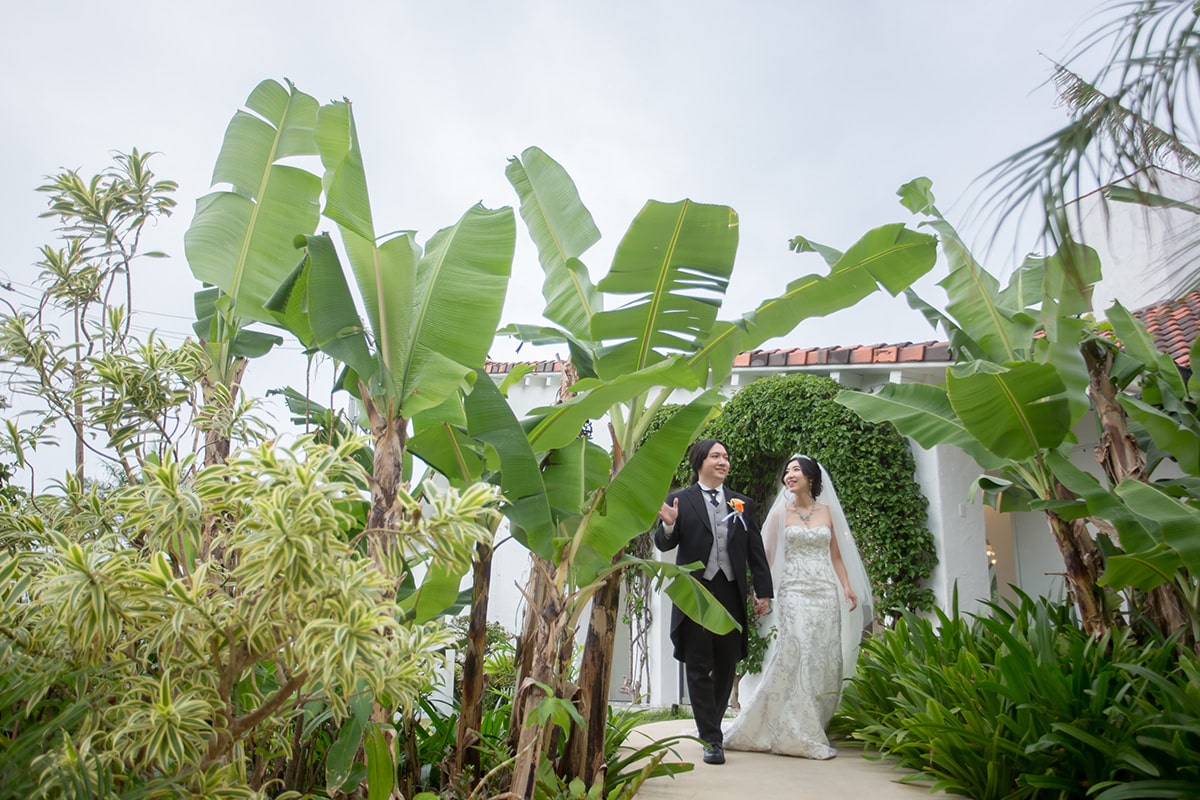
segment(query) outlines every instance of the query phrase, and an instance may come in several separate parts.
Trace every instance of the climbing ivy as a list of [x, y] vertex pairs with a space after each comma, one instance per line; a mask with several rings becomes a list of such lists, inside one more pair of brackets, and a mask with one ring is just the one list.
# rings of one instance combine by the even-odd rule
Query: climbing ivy
[[[804, 374], [768, 376], [754, 381], [737, 392], [710, 424], [704, 435], [719, 438], [729, 446], [733, 458], [726, 484], [752, 497], [763, 515], [778, 491], [780, 469], [788, 455], [799, 452], [820, 460], [830, 474], [860, 550], [871, 581], [877, 617], [894, 617], [899, 610], [926, 611], [934, 606], [933, 592], [924, 585], [936, 563], [933, 536], [927, 528], [927, 502], [914, 478], [915, 466], [907, 440], [889, 423], [868, 423], [832, 398], [844, 387], [827, 378]], [[681, 486], [690, 480], [690, 469], [683, 462], [676, 478]]]

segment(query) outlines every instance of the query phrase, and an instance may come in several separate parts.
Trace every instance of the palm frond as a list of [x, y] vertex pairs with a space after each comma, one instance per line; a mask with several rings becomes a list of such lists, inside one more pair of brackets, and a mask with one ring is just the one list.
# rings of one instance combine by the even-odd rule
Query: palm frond
[[[1113, 183], [1139, 174], [1142, 184], [1156, 190], [1155, 171], [1163, 169], [1189, 176], [1200, 175], [1200, 126], [1197, 115], [1200, 83], [1200, 21], [1192, 0], [1120, 0], [1104, 7], [1097, 15], [1098, 27], [1081, 38], [1064, 63], [1054, 63], [1050, 80], [1069, 116], [1068, 125], [997, 163], [978, 179], [986, 188], [972, 209], [994, 233], [992, 242], [1011, 225], [1036, 224], [1043, 243], [1055, 247], [1063, 241], [1072, 222], [1066, 209], [1072, 202]], [[1091, 70], [1087, 79], [1078, 67], [1103, 52], [1100, 66]]]

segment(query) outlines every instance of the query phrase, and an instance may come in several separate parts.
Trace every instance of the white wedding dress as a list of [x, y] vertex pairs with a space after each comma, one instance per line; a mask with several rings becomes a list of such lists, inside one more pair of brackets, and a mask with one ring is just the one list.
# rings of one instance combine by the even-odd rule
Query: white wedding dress
[[776, 639], [771, 643], [759, 681], [724, 735], [725, 749], [759, 751], [816, 759], [831, 759], [838, 753], [829, 743], [824, 730], [838, 706], [843, 676], [843, 649], [841, 601], [842, 589], [831, 564], [830, 547], [831, 528], [824, 526], [813, 528], [790, 526], [783, 528], [781, 562], [773, 569], [779, 574], [771, 617], [763, 620], [776, 628]]

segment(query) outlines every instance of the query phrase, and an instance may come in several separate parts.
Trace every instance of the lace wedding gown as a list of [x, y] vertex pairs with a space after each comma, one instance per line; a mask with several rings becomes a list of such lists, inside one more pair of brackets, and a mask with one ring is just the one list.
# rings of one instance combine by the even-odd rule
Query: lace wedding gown
[[838, 705], [843, 675], [840, 602], [840, 585], [832, 566], [830, 555], [831, 528], [823, 526], [813, 529], [792, 525], [784, 528], [782, 580], [776, 585], [773, 614], [777, 635], [771, 646], [758, 683], [723, 737], [726, 749], [760, 751], [816, 759], [832, 759], [838, 751], [830, 746], [824, 730]]

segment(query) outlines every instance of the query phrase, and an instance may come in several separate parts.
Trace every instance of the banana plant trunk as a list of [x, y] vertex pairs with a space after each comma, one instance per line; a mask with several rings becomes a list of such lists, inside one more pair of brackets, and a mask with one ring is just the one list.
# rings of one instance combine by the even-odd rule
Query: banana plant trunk
[[[525, 595], [526, 602], [524, 619], [521, 633], [518, 637], [514, 661], [514, 667], [517, 691], [519, 696], [520, 688], [533, 673], [534, 654], [538, 632], [540, 614], [545, 605], [549, 582], [545, 576], [550, 573], [551, 563], [535, 554], [530, 553], [530, 576]], [[511, 752], [516, 752], [521, 731], [524, 724], [524, 706], [514, 697], [509, 728], [509, 747]]]
[[606, 766], [605, 751], [608, 703], [620, 599], [621, 571], [613, 571], [593, 596], [588, 631], [581, 664], [576, 705], [586, 724], [572, 728], [568, 742], [562, 772], [565, 776], [581, 777], [589, 787], [601, 776]]
[[[580, 670], [577, 706], [585, 725], [574, 728], [568, 741], [562, 775], [581, 778], [591, 786], [606, 768], [604, 747], [606, 739], [608, 702], [620, 600], [622, 570], [613, 570], [593, 596], [587, 636]], [[613, 442], [612, 475], [616, 475], [623, 468], [627, 454], [610, 424]], [[614, 556], [614, 563], [623, 557], [623, 549]]]
[[367, 522], [367, 539], [370, 556], [378, 568], [384, 569], [383, 557], [388, 545], [389, 533], [398, 529], [397, 510], [397, 499], [398, 491], [403, 482], [403, 462], [407, 438], [407, 419], [384, 413], [367, 395], [363, 386], [364, 405], [375, 437], [375, 447], [372, 476], [370, 480], [371, 504]]
[[473, 573], [472, 597], [466, 649], [464, 660], [459, 720], [457, 725], [455, 755], [451, 780], [456, 785], [475, 785], [480, 777], [481, 759], [478, 747], [483, 711], [484, 665], [487, 621], [493, 549], [490, 545], [479, 543], [476, 548]]
[[[1082, 348], [1089, 375], [1089, 392], [1100, 425], [1100, 439], [1097, 454], [1111, 487], [1127, 479], [1145, 481], [1146, 457], [1128, 428], [1126, 412], [1118, 400], [1118, 389], [1110, 377], [1115, 356], [1113, 350], [1096, 342], [1089, 342]], [[1143, 600], [1143, 611], [1147, 618], [1166, 636], [1181, 628], [1185, 631], [1181, 644], [1195, 649], [1197, 641], [1190, 631], [1188, 611], [1184, 600], [1173, 583], [1165, 583], [1146, 593]]]
[[[370, 396], [365, 385], [359, 384], [365, 410], [375, 438], [373, 470], [369, 480], [371, 492], [371, 506], [368, 514], [366, 536], [368, 552], [373, 564], [382, 573], [386, 573], [386, 555], [391, 543], [391, 536], [399, 528], [397, 495], [404, 479], [403, 462], [407, 438], [407, 419], [384, 412]], [[399, 742], [399, 748], [403, 751], [405, 763], [416, 766], [417, 761], [415, 728], [407, 728]], [[375, 701], [369, 719], [383, 726], [386, 731], [395, 731], [390, 725], [394, 709], [386, 707]], [[413, 775], [411, 771], [398, 775], [404, 796], [412, 796]], [[395, 735], [389, 735], [392, 754], [399, 755]], [[395, 586], [389, 595], [394, 596]], [[366, 788], [365, 778], [362, 787]]]
[[[1051, 511], [1046, 511], [1047, 519], [1063, 559], [1066, 579], [1074, 596], [1084, 629], [1093, 636], [1099, 636], [1108, 631], [1112, 624], [1111, 616], [1097, 583], [1098, 578], [1103, 572], [1103, 556], [1086, 525], [1086, 520], [1067, 520]], [[1074, 498], [1073, 494], [1055, 478], [1053, 488], [1056, 499], [1065, 500]]]
[[552, 563], [534, 557], [533, 588], [529, 610], [526, 615], [525, 645], [529, 650], [529, 669], [525, 677], [519, 680], [514, 705], [513, 730], [509, 733], [516, 738], [514, 763], [509, 796], [529, 800], [534, 797], [539, 766], [553, 741], [553, 730], [545, 719], [534, 722], [533, 712], [548, 695], [545, 686], [557, 697], [569, 700], [566, 676], [573, 646], [574, 632], [568, 628], [569, 613]]
[[[207, 467], [226, 463], [231, 451], [231, 441], [228, 431], [216, 426], [208, 428], [205, 432], [204, 465]], [[235, 403], [240, 391], [240, 384], [249, 363], [248, 358], [236, 358], [232, 364], [232, 368], [229, 372], [229, 380], [227, 390], [228, 402]], [[223, 401], [217, 399], [223, 395], [216, 391], [215, 378], [211, 372], [203, 377], [202, 384], [205, 406]]]

